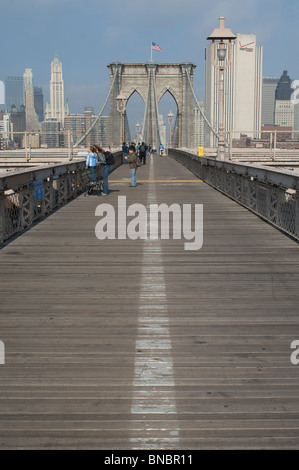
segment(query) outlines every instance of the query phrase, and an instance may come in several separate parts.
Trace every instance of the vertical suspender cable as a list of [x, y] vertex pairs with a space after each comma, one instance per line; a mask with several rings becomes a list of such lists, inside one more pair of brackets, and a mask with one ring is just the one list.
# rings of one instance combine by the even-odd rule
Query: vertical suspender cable
[[193, 94], [194, 99], [199, 110], [204, 120], [214, 135], [218, 138], [219, 136], [217, 132], [215, 130], [212, 125], [209, 121], [205, 115], [204, 111], [197, 98], [189, 75], [189, 73], [186, 69], [186, 72], [191, 90]]

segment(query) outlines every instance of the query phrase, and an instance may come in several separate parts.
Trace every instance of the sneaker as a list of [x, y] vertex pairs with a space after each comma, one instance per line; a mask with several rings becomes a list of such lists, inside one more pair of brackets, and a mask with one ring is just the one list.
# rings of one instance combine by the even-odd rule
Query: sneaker
[[102, 196], [108, 196], [108, 194], [106, 193], [102, 193]]

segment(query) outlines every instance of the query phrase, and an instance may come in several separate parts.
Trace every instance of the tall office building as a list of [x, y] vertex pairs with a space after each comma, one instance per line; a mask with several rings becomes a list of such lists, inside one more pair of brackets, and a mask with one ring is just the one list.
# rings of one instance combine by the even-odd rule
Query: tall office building
[[[256, 36], [252, 35], [238, 34], [236, 39], [232, 47], [232, 63], [229, 68], [224, 71], [224, 129], [227, 138], [227, 132], [231, 130], [233, 138], [240, 138], [240, 135], [245, 133], [250, 137], [259, 137], [261, 128], [262, 92], [262, 78], [263, 48], [256, 45]], [[206, 49], [205, 66], [205, 107], [206, 115], [215, 130], [218, 131], [219, 115], [219, 71], [212, 65], [212, 48], [215, 45], [209, 44]], [[217, 142], [210, 131], [206, 135], [206, 146], [215, 146]]]
[[279, 79], [277, 78], [271, 78], [266, 77], [263, 78], [262, 93], [262, 126], [268, 125], [273, 126], [275, 123], [275, 94]]
[[9, 112], [12, 107], [19, 108], [24, 104], [23, 77], [13, 76], [7, 76], [5, 82], [5, 107]]
[[39, 130], [38, 122], [38, 118], [35, 110], [34, 103], [34, 95], [33, 78], [32, 69], [27, 68], [29, 69], [25, 69], [25, 72], [23, 76], [24, 92], [25, 109], [26, 119], [26, 131], [35, 132]]
[[45, 114], [46, 119], [56, 119], [63, 127], [65, 116], [69, 115], [68, 105], [64, 103], [64, 84], [62, 70], [62, 64], [59, 60], [56, 52], [53, 62], [51, 64], [51, 70], [50, 93], [50, 104], [47, 104]]
[[284, 71], [278, 82], [275, 94], [275, 125], [282, 127], [290, 127], [294, 131], [295, 121], [295, 106], [293, 102], [292, 104], [291, 97], [293, 90], [291, 87], [292, 81], [287, 72], [288, 71]]
[[42, 88], [38, 87], [34, 87], [34, 104], [35, 110], [37, 114], [39, 122], [45, 121], [44, 120], [44, 100]]

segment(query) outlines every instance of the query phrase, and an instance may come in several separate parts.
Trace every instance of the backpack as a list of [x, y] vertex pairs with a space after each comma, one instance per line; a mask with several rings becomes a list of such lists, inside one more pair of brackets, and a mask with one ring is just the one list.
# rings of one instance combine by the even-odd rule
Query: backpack
[[141, 154], [145, 154], [146, 153], [146, 149], [145, 145], [141, 145], [139, 149], [139, 151]]
[[110, 165], [111, 166], [115, 164], [115, 159], [114, 155], [110, 152], [106, 151], [104, 155], [105, 155], [105, 163], [106, 165]]

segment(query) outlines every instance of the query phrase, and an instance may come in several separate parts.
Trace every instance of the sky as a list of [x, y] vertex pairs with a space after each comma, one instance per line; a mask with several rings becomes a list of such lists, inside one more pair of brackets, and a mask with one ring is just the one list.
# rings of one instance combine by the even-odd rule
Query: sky
[[[164, 52], [152, 52], [155, 62], [166, 63], [193, 62], [197, 66], [194, 77], [194, 86], [199, 100], [204, 99], [204, 60], [207, 38], [218, 25], [220, 16], [224, 16], [226, 25], [236, 34], [257, 34], [257, 44], [264, 48], [263, 76], [279, 78], [284, 70], [288, 70], [290, 78], [299, 80], [298, 46], [299, 42], [299, 15], [298, 0], [150, 0], [0, 0], [1, 53], [0, 68], [0, 80], [4, 81], [7, 75], [21, 76], [26, 68], [33, 68], [34, 86], [43, 86], [45, 101], [49, 101], [49, 87], [51, 62], [56, 52], [62, 62], [65, 93], [71, 113], [82, 113], [85, 106], [93, 106], [98, 113], [109, 90], [109, 74], [107, 64], [117, 61], [121, 62], [142, 63], [150, 60], [152, 41], [160, 45]], [[140, 108], [136, 115], [143, 115], [141, 99], [134, 93], [129, 108]], [[168, 112], [172, 104], [169, 96], [161, 106]]]

